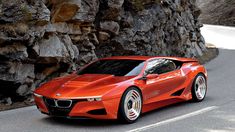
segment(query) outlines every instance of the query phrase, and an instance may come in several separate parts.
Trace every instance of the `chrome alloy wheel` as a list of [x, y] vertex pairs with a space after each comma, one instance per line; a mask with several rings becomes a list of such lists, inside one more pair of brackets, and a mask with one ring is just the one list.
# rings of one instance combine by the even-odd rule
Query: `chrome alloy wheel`
[[142, 99], [140, 93], [135, 90], [131, 90], [127, 93], [124, 103], [124, 111], [127, 118], [132, 121], [136, 120], [139, 116], [141, 112], [142, 106]]
[[194, 88], [195, 87], [194, 91], [195, 89], [195, 93], [198, 100], [200, 100], [204, 99], [204, 98], [206, 94], [207, 88], [206, 81], [204, 76], [198, 76], [196, 79], [194, 86], [195, 84]]

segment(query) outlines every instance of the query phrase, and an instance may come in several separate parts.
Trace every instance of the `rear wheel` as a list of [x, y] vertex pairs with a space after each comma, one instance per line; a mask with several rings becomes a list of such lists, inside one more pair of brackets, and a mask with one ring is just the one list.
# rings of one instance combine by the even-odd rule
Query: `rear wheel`
[[199, 74], [195, 77], [192, 89], [192, 97], [193, 101], [198, 102], [202, 101], [202, 99], [203, 101], [205, 97], [207, 92], [207, 84], [206, 79], [204, 75], [200, 73], [201, 74]]
[[136, 121], [139, 117], [141, 113], [142, 109], [142, 97], [140, 92], [139, 89], [138, 89], [134, 87], [130, 87], [132, 88], [128, 88], [124, 93], [121, 99], [119, 110], [119, 120], [120, 118], [122, 122], [127, 123], [132, 123]]

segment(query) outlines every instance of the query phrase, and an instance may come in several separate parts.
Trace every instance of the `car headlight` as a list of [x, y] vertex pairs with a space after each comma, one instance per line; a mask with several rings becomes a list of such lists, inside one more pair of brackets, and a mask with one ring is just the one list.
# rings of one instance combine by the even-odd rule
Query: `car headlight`
[[34, 93], [33, 94], [33, 95], [39, 98], [42, 98], [44, 96]]
[[102, 100], [101, 97], [98, 97], [94, 98], [87, 98], [87, 101], [91, 102], [96, 101], [101, 101]]

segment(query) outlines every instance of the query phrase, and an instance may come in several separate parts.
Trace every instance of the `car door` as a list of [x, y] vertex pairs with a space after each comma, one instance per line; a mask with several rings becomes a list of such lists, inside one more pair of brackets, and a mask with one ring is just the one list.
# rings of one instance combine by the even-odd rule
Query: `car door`
[[146, 103], [150, 103], [167, 99], [173, 91], [181, 86], [184, 82], [186, 78], [183, 76], [182, 75], [180, 69], [178, 69], [173, 61], [165, 59], [157, 59], [155, 60], [151, 60], [147, 65], [145, 74], [158, 74], [158, 77], [154, 78], [147, 78], [145, 82], [144, 94], [146, 95], [144, 98]]

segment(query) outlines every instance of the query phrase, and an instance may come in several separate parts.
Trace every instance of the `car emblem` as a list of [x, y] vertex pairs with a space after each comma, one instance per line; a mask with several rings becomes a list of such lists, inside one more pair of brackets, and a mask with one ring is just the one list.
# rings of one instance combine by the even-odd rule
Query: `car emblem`
[[56, 96], [61, 96], [61, 94], [59, 93], [57, 93]]

